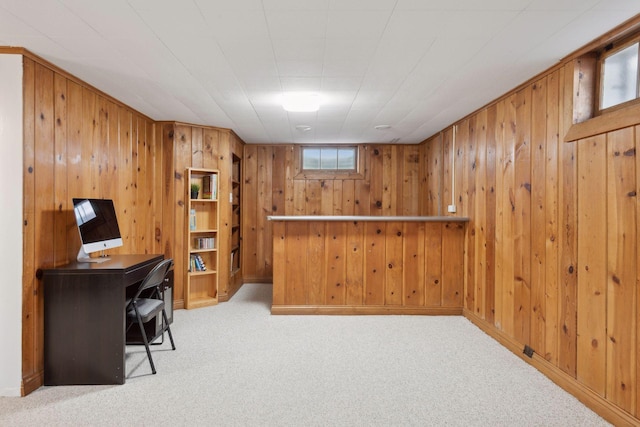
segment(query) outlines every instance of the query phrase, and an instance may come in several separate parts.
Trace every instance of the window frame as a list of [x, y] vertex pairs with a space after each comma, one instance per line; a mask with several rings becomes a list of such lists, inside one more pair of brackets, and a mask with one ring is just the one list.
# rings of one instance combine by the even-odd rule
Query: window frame
[[[296, 160], [296, 173], [293, 179], [365, 179], [365, 155], [366, 147], [362, 145], [355, 145], [351, 144], [347, 145], [339, 144], [320, 144], [316, 145], [296, 145], [294, 148], [294, 157]], [[303, 169], [303, 152], [305, 148], [320, 149], [330, 149], [351, 148], [355, 150], [356, 159], [355, 162], [355, 169]]]
[[[598, 51], [598, 55], [596, 69], [597, 86], [596, 107], [595, 116], [625, 108], [635, 104], [640, 103], [640, 33], [635, 33], [634, 35], [609, 44]], [[638, 42], [638, 66], [636, 74], [636, 98], [604, 108], [602, 108], [602, 104], [604, 93], [604, 63], [606, 59]]]

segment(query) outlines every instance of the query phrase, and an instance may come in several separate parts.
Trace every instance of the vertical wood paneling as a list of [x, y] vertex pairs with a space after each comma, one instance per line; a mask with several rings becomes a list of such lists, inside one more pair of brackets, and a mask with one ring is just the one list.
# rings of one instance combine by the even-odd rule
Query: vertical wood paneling
[[494, 293], [495, 297], [494, 306], [494, 318], [493, 325], [499, 330], [504, 330], [503, 323], [503, 304], [505, 284], [504, 279], [504, 269], [506, 261], [504, 233], [504, 223], [509, 211], [508, 211], [504, 201], [509, 197], [505, 192], [505, 171], [507, 167], [507, 160], [505, 156], [505, 101], [501, 100], [496, 105], [495, 145], [496, 149], [495, 200], [495, 278]]
[[73, 228], [75, 224], [69, 221], [70, 199], [68, 195], [68, 191], [67, 176], [68, 172], [67, 165], [68, 158], [67, 153], [67, 105], [66, 101], [67, 95], [67, 79], [58, 74], [54, 74], [54, 105], [53, 110], [55, 115], [54, 122], [55, 123], [53, 140], [55, 145], [55, 173], [54, 177], [55, 193], [55, 209], [54, 214], [55, 228], [54, 245], [55, 243], [54, 260], [55, 265], [65, 262], [68, 258], [68, 241], [67, 243], [68, 230]]
[[547, 115], [546, 126], [547, 134], [545, 140], [545, 238], [545, 352], [544, 357], [556, 367], [558, 363], [558, 344], [559, 332], [558, 323], [559, 293], [558, 282], [559, 272], [558, 268], [559, 262], [558, 231], [558, 163], [559, 137], [558, 132], [560, 103], [559, 92], [559, 71], [555, 71], [547, 77]]
[[258, 199], [257, 214], [255, 219], [257, 227], [257, 258], [258, 268], [265, 276], [271, 276], [272, 272], [272, 245], [270, 244], [272, 235], [271, 228], [271, 223], [267, 221], [266, 215], [269, 215], [272, 210], [273, 200], [272, 202], [273, 156], [273, 147], [258, 147]]
[[[640, 286], [636, 286], [636, 303], [635, 307], [636, 317], [636, 347], [635, 351], [636, 357], [636, 377], [635, 381], [636, 387], [636, 409], [635, 414], [636, 418], [640, 418], [640, 392], [638, 388], [640, 384], [640, 357], [637, 356], [640, 352], [640, 309], [638, 306], [640, 303]], [[636, 221], [640, 216], [640, 199], [637, 194], [640, 188], [640, 157], [638, 153], [640, 149], [640, 126], [635, 126], [635, 157], [636, 165], [635, 163], [636, 175], [635, 179], [636, 187]], [[640, 283], [640, 268], [637, 267], [640, 265], [640, 251], [636, 250], [636, 279], [637, 283]], [[640, 227], [636, 224], [636, 243], [640, 241]]]
[[[272, 304], [276, 304], [281, 305], [285, 304], [285, 294], [286, 290], [284, 285], [287, 281], [287, 276], [288, 266], [286, 262], [274, 263], [273, 276], [273, 281]], [[274, 257], [281, 260], [285, 258], [286, 248], [285, 244], [286, 226], [286, 222], [278, 222], [273, 225], [273, 247]], [[247, 153], [245, 150], [245, 157]]]
[[[559, 160], [560, 168], [559, 185], [560, 191], [558, 199], [562, 201], [559, 211], [559, 229], [563, 231], [559, 234], [560, 264], [559, 293], [560, 305], [559, 323], [560, 327], [559, 367], [568, 374], [575, 377], [576, 373], [577, 347], [577, 310], [576, 304], [577, 296], [577, 213], [577, 161], [576, 144], [567, 143], [560, 146]], [[573, 67], [566, 66], [561, 76], [560, 86], [563, 90], [562, 97], [562, 107], [559, 134], [563, 136], [571, 125], [573, 92], [570, 82], [573, 78]]]
[[425, 223], [421, 222], [408, 222], [403, 224], [403, 278], [402, 282], [404, 287], [403, 292], [403, 304], [407, 306], [425, 306]]
[[32, 385], [28, 388], [36, 388], [42, 384], [43, 378], [37, 385], [39, 372], [44, 368], [39, 363], [40, 358], [41, 344], [38, 340], [38, 330], [41, 325], [41, 315], [38, 311], [37, 299], [36, 295], [38, 283], [35, 276], [35, 272], [37, 268], [36, 239], [40, 234], [36, 232], [36, 212], [38, 208], [36, 201], [36, 168], [38, 163], [36, 157], [36, 139], [35, 135], [36, 109], [35, 101], [36, 81], [35, 64], [31, 59], [23, 58], [23, 119], [25, 124], [23, 135], [23, 245], [22, 249], [23, 259], [22, 319], [22, 373], [23, 383]]
[[[286, 259], [285, 263], [287, 271], [287, 276], [296, 277], [304, 277], [307, 264], [307, 252], [305, 247], [309, 229], [307, 222], [288, 222], [286, 226], [285, 253]], [[306, 290], [301, 282], [293, 280], [285, 280], [284, 285], [285, 293], [284, 300], [285, 304], [296, 305], [303, 305], [307, 303], [306, 298]]]
[[369, 200], [361, 200], [361, 203], [368, 203], [370, 207], [370, 211], [369, 215], [383, 215], [383, 160], [384, 154], [382, 148], [379, 146], [372, 146], [370, 150], [371, 154], [370, 159], [370, 189]]
[[346, 228], [346, 224], [342, 222], [327, 222], [326, 229], [325, 262], [326, 288], [326, 304], [331, 305], [344, 305], [346, 296], [345, 282], [346, 278], [346, 249], [347, 243]]
[[531, 120], [531, 161], [530, 172], [531, 222], [530, 229], [531, 241], [530, 258], [531, 280], [530, 286], [531, 298], [530, 322], [531, 326], [529, 344], [538, 354], [545, 355], [546, 334], [545, 262], [546, 249], [545, 240], [545, 213], [545, 150], [547, 106], [547, 93], [546, 78], [542, 78], [532, 85]]
[[442, 283], [443, 290], [442, 297], [442, 306], [447, 307], [458, 307], [463, 305], [464, 279], [464, 270], [457, 264], [459, 261], [459, 254], [464, 253], [465, 238], [462, 230], [465, 226], [460, 223], [446, 223], [442, 225]]
[[602, 136], [580, 141], [578, 145], [578, 161], [579, 179], [577, 184], [579, 221], [580, 227], [578, 231], [578, 263], [580, 267], [577, 285], [577, 306], [578, 310], [577, 323], [577, 379], [604, 397], [606, 378], [606, 275], [607, 246], [603, 244], [607, 239], [607, 157], [606, 136]]
[[364, 223], [355, 221], [346, 223], [347, 233], [346, 272], [345, 285], [346, 289], [345, 304], [350, 305], [362, 305], [364, 300], [364, 277], [362, 273], [364, 264]]
[[384, 305], [386, 269], [382, 270], [378, 267], [385, 264], [385, 246], [386, 224], [366, 222], [365, 228], [365, 305]]
[[486, 318], [485, 307], [487, 280], [487, 273], [486, 269], [487, 261], [487, 202], [486, 188], [487, 186], [487, 167], [486, 163], [487, 157], [487, 110], [482, 110], [477, 116], [475, 127], [476, 153], [474, 166], [476, 183], [475, 185], [476, 191], [474, 204], [471, 208], [476, 213], [472, 216], [476, 217], [475, 239], [472, 243], [475, 247], [475, 264], [474, 281], [469, 285], [475, 287], [473, 306], [475, 312], [481, 318]]
[[637, 304], [637, 228], [636, 205], [637, 190], [636, 183], [636, 155], [634, 129], [630, 127], [608, 134], [607, 167], [607, 233], [607, 336], [607, 385], [606, 394], [608, 399], [628, 412], [635, 413], [637, 389], [636, 378], [637, 338], [636, 334]]
[[[307, 259], [307, 276], [306, 278], [308, 291], [307, 300], [307, 304], [320, 305], [325, 304], [326, 293], [325, 266], [325, 251], [326, 229], [324, 222], [309, 222], [308, 238], [309, 240]], [[276, 264], [274, 262], [274, 269]]]
[[402, 288], [404, 263], [403, 254], [403, 227], [402, 223], [396, 222], [391, 222], [386, 225], [386, 234], [385, 243], [386, 259], [385, 296], [384, 305], [402, 305], [403, 286]]
[[502, 262], [502, 291], [500, 295], [502, 306], [502, 330], [510, 336], [515, 336], [515, 297], [514, 274], [514, 251], [515, 229], [515, 149], [516, 141], [515, 137], [516, 129], [516, 97], [513, 93], [505, 101], [503, 147], [502, 188], [502, 210], [503, 214], [502, 229]]
[[519, 342], [530, 343], [531, 316], [530, 314], [531, 300], [531, 165], [531, 110], [532, 88], [529, 86], [518, 92], [516, 99], [516, 136], [515, 159], [515, 206], [514, 273], [514, 310], [515, 314], [514, 323], [515, 337]]
[[[38, 64], [35, 68], [35, 78], [37, 82], [35, 93], [35, 142], [34, 149], [36, 157], [35, 178], [35, 202], [36, 206], [35, 225], [38, 234], [44, 237], [35, 239], [35, 264], [40, 267], [50, 267], [54, 265], [54, 239], [55, 216], [55, 195], [54, 190], [55, 170], [54, 129], [54, 76], [52, 71]], [[36, 366], [42, 367], [44, 363], [44, 355], [41, 347], [44, 341], [43, 314], [44, 306], [42, 281], [37, 281], [33, 290], [34, 296], [41, 296], [33, 299], [28, 299], [34, 303], [36, 327], [36, 333], [34, 334], [36, 355], [35, 360]]]
[[497, 106], [494, 104], [488, 108], [487, 113], [486, 144], [486, 182], [485, 186], [486, 202], [486, 228], [485, 233], [486, 237], [484, 242], [486, 255], [485, 266], [486, 275], [485, 282], [485, 317], [488, 323], [493, 325], [495, 321], [496, 271], [496, 211], [497, 207], [496, 190], [496, 177], [497, 159], [496, 132], [499, 127], [497, 117]]
[[425, 264], [425, 297], [424, 295], [425, 306], [437, 306], [441, 305], [443, 299], [442, 274], [442, 269], [443, 265], [442, 258], [442, 224], [436, 223], [425, 223]]
[[402, 211], [398, 211], [398, 215], [415, 215], [420, 211], [419, 204], [420, 199], [419, 195], [420, 179], [419, 181], [420, 165], [420, 151], [418, 146], [406, 146], [404, 149], [404, 158], [399, 160], [403, 166], [403, 172], [402, 201], [403, 199]]
[[258, 233], [256, 220], [258, 209], [258, 185], [257, 146], [253, 145], [245, 145], [244, 150], [243, 162], [244, 168], [244, 179], [242, 187], [243, 201], [243, 216], [242, 220], [243, 236], [243, 243], [242, 247], [243, 257], [243, 275], [248, 278], [259, 277], [264, 272], [258, 269], [257, 249]]

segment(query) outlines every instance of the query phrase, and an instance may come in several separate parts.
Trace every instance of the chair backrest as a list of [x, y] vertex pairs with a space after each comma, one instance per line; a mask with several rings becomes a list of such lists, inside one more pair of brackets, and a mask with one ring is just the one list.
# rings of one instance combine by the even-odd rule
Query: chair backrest
[[144, 290], [150, 288], [155, 287], [159, 285], [163, 282], [166, 275], [170, 269], [173, 265], [173, 259], [165, 259], [156, 265], [147, 275], [141, 283], [139, 288], [134, 297], [133, 300], [137, 299]]

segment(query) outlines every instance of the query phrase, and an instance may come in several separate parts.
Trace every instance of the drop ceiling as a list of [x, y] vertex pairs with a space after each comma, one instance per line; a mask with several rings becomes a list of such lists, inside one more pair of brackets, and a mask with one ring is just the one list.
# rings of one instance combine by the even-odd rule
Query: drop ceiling
[[[0, 46], [22, 46], [155, 120], [167, 120], [231, 128], [247, 143], [418, 143], [542, 71], [585, 44], [640, 12], [640, 0], [69, 0], [0, 0]], [[315, 92], [323, 98], [319, 111], [311, 113], [287, 113], [278, 102], [283, 93], [292, 91]]]

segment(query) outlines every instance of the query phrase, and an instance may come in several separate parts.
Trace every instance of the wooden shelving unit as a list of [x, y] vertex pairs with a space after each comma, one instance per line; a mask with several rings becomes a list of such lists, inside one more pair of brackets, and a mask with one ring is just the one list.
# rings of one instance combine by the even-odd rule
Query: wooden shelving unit
[[232, 217], [231, 238], [230, 257], [231, 279], [239, 272], [241, 267], [241, 243], [242, 239], [241, 232], [241, 182], [242, 176], [241, 159], [234, 154], [232, 157], [232, 175], [231, 180], [232, 192], [231, 190], [232, 198], [231, 202], [232, 206]]
[[[188, 202], [186, 230], [188, 254], [187, 259], [187, 277], [185, 293], [185, 308], [190, 309], [218, 304], [219, 232], [219, 188], [220, 176], [218, 170], [210, 169], [188, 168], [186, 174], [188, 178], [185, 198]], [[198, 184], [200, 189], [197, 197], [192, 197], [191, 190], [191, 184]]]

